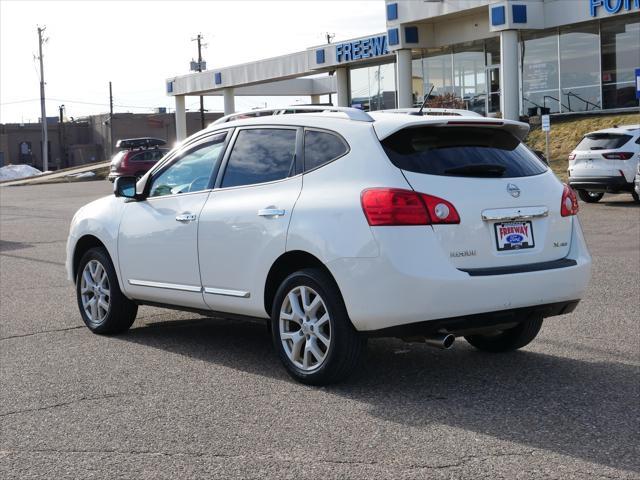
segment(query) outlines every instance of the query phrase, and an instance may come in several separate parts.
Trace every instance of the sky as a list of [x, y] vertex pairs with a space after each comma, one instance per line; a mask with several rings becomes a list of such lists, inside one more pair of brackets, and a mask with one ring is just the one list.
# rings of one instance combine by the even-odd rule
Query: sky
[[[326, 33], [336, 34], [334, 41], [385, 31], [384, 0], [354, 1], [342, 0], [236, 1], [182, 1], [174, 0], [112, 1], [0, 0], [0, 123], [37, 121], [40, 116], [37, 26], [46, 26], [43, 57], [46, 86], [47, 116], [58, 116], [58, 105], [65, 104], [67, 118], [108, 112], [108, 82], [112, 81], [115, 112], [151, 112], [154, 107], [174, 108], [174, 100], [165, 93], [165, 79], [189, 72], [189, 62], [197, 56], [196, 42], [191, 41], [200, 32], [207, 46], [202, 52], [209, 70], [298, 51], [324, 43]], [[309, 102], [308, 97], [236, 97], [236, 111], [259, 106], [279, 107], [300, 101]], [[222, 97], [206, 97], [205, 109], [222, 111]], [[187, 110], [199, 109], [199, 97], [187, 97]]]

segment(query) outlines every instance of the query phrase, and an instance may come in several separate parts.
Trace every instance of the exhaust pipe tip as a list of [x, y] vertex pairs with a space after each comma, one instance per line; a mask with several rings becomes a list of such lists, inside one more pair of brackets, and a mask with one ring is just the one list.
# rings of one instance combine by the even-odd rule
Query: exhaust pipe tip
[[441, 334], [425, 338], [425, 343], [431, 346], [446, 350], [451, 349], [455, 341], [455, 336], [451, 334]]

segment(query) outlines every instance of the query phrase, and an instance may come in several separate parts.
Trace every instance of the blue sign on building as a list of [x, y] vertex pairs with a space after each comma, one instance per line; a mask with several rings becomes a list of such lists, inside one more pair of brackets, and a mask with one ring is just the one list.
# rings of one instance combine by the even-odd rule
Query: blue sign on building
[[389, 53], [387, 38], [386, 34], [366, 39], [358, 40], [346, 43], [337, 44], [335, 48], [337, 62], [351, 61], [369, 58], [387, 54]]
[[640, 100], [640, 68], [637, 68], [635, 71], [636, 85], [636, 98]]
[[624, 9], [628, 11], [634, 8], [640, 8], [640, 0], [589, 0], [590, 13], [592, 17], [596, 17], [598, 13], [598, 8], [603, 8], [607, 13], [612, 14], [618, 13]]

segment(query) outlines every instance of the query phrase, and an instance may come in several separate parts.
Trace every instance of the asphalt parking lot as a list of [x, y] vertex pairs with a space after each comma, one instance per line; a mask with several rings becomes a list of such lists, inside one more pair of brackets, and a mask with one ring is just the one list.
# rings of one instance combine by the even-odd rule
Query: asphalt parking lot
[[100, 182], [0, 188], [0, 478], [390, 478], [502, 478], [623, 479], [640, 478], [640, 207], [632, 204], [630, 195], [607, 195], [600, 204], [580, 204], [580, 215], [595, 265], [589, 292], [573, 314], [547, 320], [538, 339], [522, 351], [505, 355], [481, 354], [460, 339], [451, 352], [391, 339], [371, 340], [363, 369], [346, 383], [326, 388], [305, 387], [290, 380], [272, 350], [266, 328], [257, 324], [143, 307], [131, 331], [119, 337], [97, 337], [82, 325], [73, 290], [64, 273], [65, 245], [70, 218], [79, 206], [110, 191], [111, 184]]

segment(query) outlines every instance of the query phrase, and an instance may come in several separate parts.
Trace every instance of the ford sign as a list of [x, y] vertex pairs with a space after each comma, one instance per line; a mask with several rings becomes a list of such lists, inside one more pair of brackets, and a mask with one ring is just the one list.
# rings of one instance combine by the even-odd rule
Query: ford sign
[[524, 239], [525, 238], [521, 235], [517, 234], [511, 234], [506, 237], [506, 241], [511, 244], [516, 244], [521, 243]]

